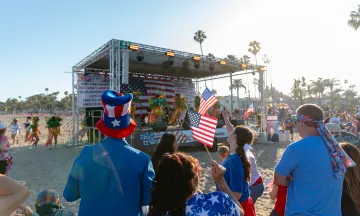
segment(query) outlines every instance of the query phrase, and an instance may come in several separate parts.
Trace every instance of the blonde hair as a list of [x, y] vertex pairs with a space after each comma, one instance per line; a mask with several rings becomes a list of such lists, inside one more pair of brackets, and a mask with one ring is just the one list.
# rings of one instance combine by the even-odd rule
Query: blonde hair
[[355, 204], [356, 208], [357, 211], [360, 212], [360, 150], [355, 146], [349, 143], [345, 142], [344, 142], [340, 144], [343, 149], [348, 155], [357, 165], [354, 167], [347, 168], [347, 170], [344, 181], [344, 188], [351, 198]]
[[218, 148], [219, 155], [220, 153], [221, 155], [225, 153], [229, 153], [229, 148], [226, 146], [222, 146]]

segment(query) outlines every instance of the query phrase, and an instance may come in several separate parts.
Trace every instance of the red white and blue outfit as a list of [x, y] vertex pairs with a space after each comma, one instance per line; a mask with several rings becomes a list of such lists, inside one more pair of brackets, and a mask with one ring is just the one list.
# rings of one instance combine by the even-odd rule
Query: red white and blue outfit
[[136, 124], [130, 117], [130, 111], [132, 98], [132, 94], [127, 94], [123, 96], [121, 94], [111, 90], [106, 90], [102, 96], [102, 102], [104, 110], [104, 116], [96, 125], [100, 132], [107, 136], [103, 142], [93, 145], [85, 146], [74, 162], [63, 194], [65, 199], [71, 203], [81, 198], [78, 216], [99, 216], [126, 215], [143, 216], [142, 207], [149, 205], [152, 182], [154, 178], [154, 172], [150, 158], [147, 154], [135, 149], [129, 145], [124, 138], [132, 134], [136, 128]]

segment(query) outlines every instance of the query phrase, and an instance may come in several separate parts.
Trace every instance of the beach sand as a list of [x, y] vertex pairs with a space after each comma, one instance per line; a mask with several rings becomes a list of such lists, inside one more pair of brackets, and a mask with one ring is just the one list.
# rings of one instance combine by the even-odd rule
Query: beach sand
[[[11, 177], [22, 183], [30, 189], [31, 194], [25, 203], [34, 208], [34, 204], [38, 193], [45, 189], [55, 189], [61, 196], [66, 183], [69, 171], [74, 160], [77, 155], [81, 151], [82, 147], [65, 148], [64, 145], [59, 145], [57, 149], [49, 150], [44, 146], [47, 136], [47, 131], [44, 126], [44, 119], [40, 125], [40, 130], [42, 134], [37, 150], [29, 150], [29, 144], [24, 144], [22, 140], [21, 143], [13, 153], [14, 163], [13, 169], [10, 174]], [[259, 170], [265, 180], [272, 179], [274, 167], [280, 158], [287, 144], [283, 143], [269, 143], [265, 144], [255, 143], [253, 147]], [[189, 147], [179, 149], [191, 155], [200, 161], [202, 169], [202, 177], [200, 185], [200, 191], [205, 193], [215, 190], [215, 186], [211, 176], [211, 162], [207, 153], [202, 147]], [[262, 216], [269, 215], [272, 209], [274, 204], [269, 197], [269, 191], [267, 187], [262, 197], [257, 200], [256, 207], [257, 215]], [[62, 198], [62, 204], [68, 209], [76, 213], [80, 202], [79, 201], [72, 203], [67, 202]], [[59, 143], [64, 143], [69, 139], [69, 135], [64, 131], [59, 139]], [[219, 161], [218, 153], [210, 153], [215, 160]], [[22, 120], [18, 121], [22, 124]]]

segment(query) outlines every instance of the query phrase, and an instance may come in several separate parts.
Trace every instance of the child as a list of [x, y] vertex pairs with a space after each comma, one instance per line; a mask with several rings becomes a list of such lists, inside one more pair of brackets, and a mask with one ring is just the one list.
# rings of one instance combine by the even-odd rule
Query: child
[[31, 126], [30, 126], [32, 131], [32, 135], [35, 139], [35, 141], [30, 149], [36, 149], [37, 147], [37, 146], [39, 139], [39, 134], [41, 134], [39, 130], [38, 132], [38, 127], [39, 117], [33, 117]]
[[26, 143], [27, 140], [30, 134], [31, 128], [30, 129], [31, 122], [31, 118], [32, 117], [28, 116], [25, 123], [24, 124], [24, 128], [26, 132], [25, 134], [25, 138], [24, 142]]
[[10, 154], [11, 150], [9, 140], [8, 142], [8, 137], [5, 135], [7, 127], [4, 123], [0, 122], [0, 174], [4, 174], [2, 175], [8, 174], [11, 168], [12, 162], [12, 158]]
[[[271, 201], [276, 199], [276, 201], [274, 207], [274, 208], [270, 214], [270, 216], [284, 216], [285, 209], [286, 203], [286, 199], [288, 186], [278, 185], [277, 185], [272, 182], [271, 185], [272, 185], [272, 189], [270, 193], [269, 193]], [[291, 176], [289, 176], [288, 178], [289, 182], [291, 180]]]
[[19, 144], [17, 136], [18, 132], [21, 136], [21, 132], [20, 127], [18, 123], [18, 121], [15, 117], [9, 127], [9, 128], [12, 140], [12, 145], [14, 145], [16, 140], [16, 144]]
[[229, 148], [226, 146], [222, 146], [220, 147], [219, 147], [218, 151], [220, 159], [222, 160], [223, 163], [229, 154]]

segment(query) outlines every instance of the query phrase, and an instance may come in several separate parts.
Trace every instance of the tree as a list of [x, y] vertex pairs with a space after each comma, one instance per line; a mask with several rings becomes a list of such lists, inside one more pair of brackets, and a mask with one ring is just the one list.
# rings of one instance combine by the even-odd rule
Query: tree
[[351, 11], [349, 20], [348, 21], [348, 25], [353, 28], [357, 31], [360, 26], [360, 5], [358, 5], [358, 9], [355, 11]]
[[327, 86], [326, 84], [326, 80], [325, 80], [322, 78], [318, 78], [316, 81], [312, 80], [311, 81], [311, 90], [312, 90], [315, 95], [316, 93], [318, 100], [318, 102], [321, 106], [322, 100], [324, 98], [324, 94]]
[[247, 50], [254, 55], [256, 64], [257, 66], [257, 55], [260, 51], [261, 50], [260, 43], [256, 41], [253, 41], [249, 43], [249, 47], [251, 47]]
[[241, 79], [234, 79], [233, 82], [229, 87], [230, 91], [232, 89], [236, 89], [237, 93], [237, 101], [238, 107], [240, 107], [239, 98], [239, 91], [242, 87], [243, 88], [246, 90], [246, 86], [243, 84], [243, 80]]
[[237, 61], [238, 60], [236, 56], [237, 55], [230, 54], [229, 56], [228, 54], [226, 58], [231, 61]]
[[356, 104], [356, 100], [355, 99], [357, 95], [357, 91], [355, 89], [356, 86], [354, 85], [350, 85], [349, 87], [343, 94], [345, 97], [346, 104], [348, 108], [349, 108]]
[[49, 88], [45, 88], [46, 95], [47, 93], [48, 95]]
[[[201, 30], [198, 30], [198, 31], [194, 33], [194, 38], [193, 38], [195, 41], [199, 43], [201, 51], [202, 58], [203, 60], [203, 52], [202, 45], [203, 43], [207, 37], [205, 32]], [[203, 62], [203, 69], [204, 67], [204, 60]]]
[[333, 93], [336, 87], [340, 85], [340, 80], [336, 79], [337, 78], [333, 78], [331, 79], [325, 79], [324, 82], [326, 86], [327, 87], [328, 87], [330, 91], [329, 95], [331, 99], [330, 106], [330, 108], [333, 108], [334, 106], [334, 97], [337, 95]]

